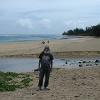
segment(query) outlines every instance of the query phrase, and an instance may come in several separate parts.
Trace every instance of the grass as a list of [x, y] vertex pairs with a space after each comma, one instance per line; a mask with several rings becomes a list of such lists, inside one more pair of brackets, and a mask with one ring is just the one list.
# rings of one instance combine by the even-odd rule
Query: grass
[[8, 91], [14, 91], [18, 88], [23, 88], [29, 86], [30, 86], [30, 84], [32, 81], [32, 79], [29, 74], [21, 74], [20, 72], [20, 74], [12, 72], [8, 72], [4, 73], [5, 72], [0, 72], [0, 90], [1, 92]]
[[29, 86], [29, 83], [33, 80], [29, 78], [26, 78], [21, 81], [22, 82], [24, 86]]

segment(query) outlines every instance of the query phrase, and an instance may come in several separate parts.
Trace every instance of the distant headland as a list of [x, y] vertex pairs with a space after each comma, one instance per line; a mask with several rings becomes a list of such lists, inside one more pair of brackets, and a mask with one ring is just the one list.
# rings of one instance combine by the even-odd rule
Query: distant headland
[[72, 30], [69, 30], [66, 32], [61, 33], [64, 35], [68, 35], [81, 36], [91, 36], [100, 37], [100, 24], [97, 25], [84, 28], [86, 29], [80, 28], [76, 28]]

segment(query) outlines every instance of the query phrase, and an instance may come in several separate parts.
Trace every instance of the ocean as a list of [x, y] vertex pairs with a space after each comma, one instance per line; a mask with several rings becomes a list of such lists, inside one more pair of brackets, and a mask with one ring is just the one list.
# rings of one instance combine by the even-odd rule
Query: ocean
[[0, 35], [0, 43], [5, 42], [13, 42], [26, 41], [32, 41], [43, 40], [47, 40], [60, 39], [62, 38], [62, 35], [57, 34], [59, 35], [55, 34], [34, 34], [24, 35], [26, 34], [13, 35], [7, 34], [9, 35]]
[[72, 36], [57, 34], [26, 34], [28, 35], [24, 34], [12, 34], [14, 35], [8, 34], [3, 34], [5, 35], [1, 34], [3, 35], [0, 34], [0, 43], [13, 42], [19, 42], [28, 41], [32, 41], [45, 40], [49, 40], [62, 39], [78, 39], [83, 37], [81, 36]]

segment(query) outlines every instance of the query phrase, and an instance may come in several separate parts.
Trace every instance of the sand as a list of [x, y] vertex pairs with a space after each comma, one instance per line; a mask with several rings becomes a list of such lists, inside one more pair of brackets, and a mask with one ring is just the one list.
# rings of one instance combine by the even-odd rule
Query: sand
[[[45, 90], [39, 91], [35, 91], [37, 90], [37, 86], [38, 80], [37, 75], [34, 73], [29, 73], [31, 74], [33, 78], [33, 82], [32, 86], [28, 87], [29, 88], [17, 89], [16, 91], [12, 92], [0, 92], [0, 100], [100, 100], [100, 67], [95, 67], [87, 68], [81, 67], [83, 68], [75, 69], [57, 69], [52, 71], [50, 79], [50, 84], [49, 86], [50, 90], [46, 91]], [[85, 37], [83, 38], [74, 39], [66, 40], [68, 39], [54, 40], [50, 41], [49, 45], [51, 49], [51, 50], [55, 57], [68, 57], [87, 56], [91, 57], [96, 56], [100, 56], [100, 38], [97, 38]], [[0, 57], [20, 57], [37, 57], [38, 55], [43, 49], [45, 45], [41, 44], [42, 41], [30, 41], [26, 42], [22, 42], [4, 43], [0, 43]]]
[[0, 43], [0, 56], [13, 56], [28, 57], [37, 57], [37, 56], [43, 49], [45, 45], [48, 45], [50, 46], [51, 50], [55, 56], [63, 56], [61, 57], [66, 56], [64, 57], [68, 56], [72, 56], [83, 55], [81, 56], [86, 55], [84, 56], [89, 55], [89, 56], [91, 55], [93, 56], [100, 55], [100, 38], [84, 37], [83, 38], [69, 39], [52, 40], [51, 40], [49, 44], [45, 43], [47, 44], [44, 45], [40, 43], [43, 41], [31, 41], [21, 42], [5, 43]]
[[33, 74], [35, 73], [30, 73], [33, 77], [33, 85], [30, 87], [22, 89], [18, 89], [17, 91], [13, 92], [0, 92], [0, 100], [100, 100], [100, 67], [96, 67], [98, 68], [88, 68], [70, 69], [59, 69], [53, 70], [52, 74], [51, 72], [50, 82], [49, 86], [50, 90], [47, 90], [37, 91], [37, 86], [38, 80], [37, 75]]

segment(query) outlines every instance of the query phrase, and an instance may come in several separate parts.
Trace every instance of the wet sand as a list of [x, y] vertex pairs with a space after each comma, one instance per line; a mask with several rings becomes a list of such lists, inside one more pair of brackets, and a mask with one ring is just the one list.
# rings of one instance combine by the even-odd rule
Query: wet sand
[[47, 44], [47, 43], [43, 45], [41, 42], [43, 41], [31, 41], [21, 42], [5, 43], [0, 43], [0, 57], [14, 57], [12, 56], [19, 57], [17, 56], [22, 57], [37, 57], [38, 55], [43, 49], [45, 45], [49, 45], [55, 57], [69, 57], [74, 56], [72, 57], [79, 56], [96, 56], [100, 55], [100, 38], [94, 38], [88, 37], [83, 37], [85, 38], [68, 39], [55, 40], [51, 40], [49, 44]]

